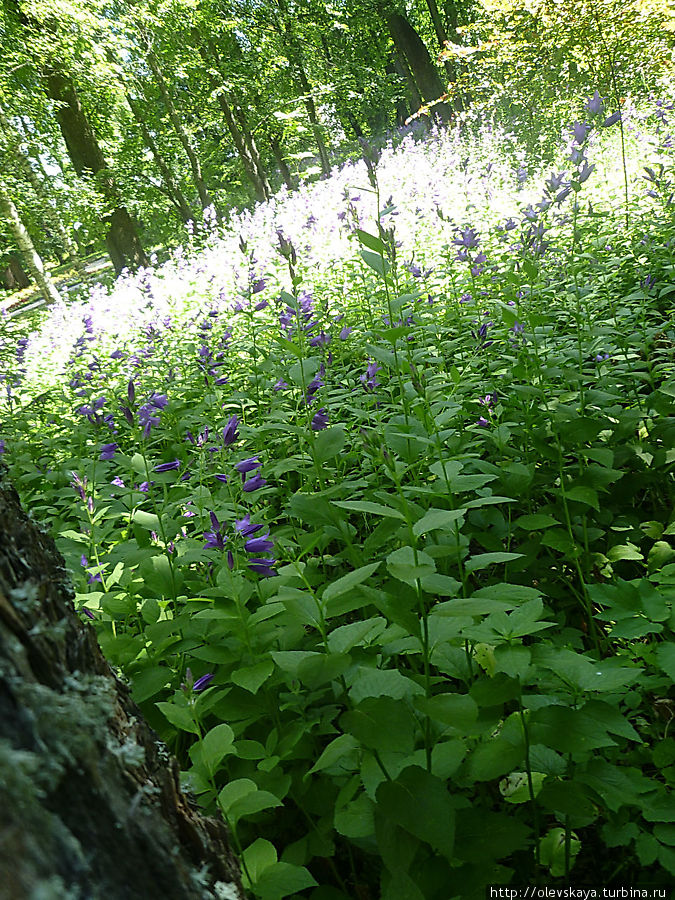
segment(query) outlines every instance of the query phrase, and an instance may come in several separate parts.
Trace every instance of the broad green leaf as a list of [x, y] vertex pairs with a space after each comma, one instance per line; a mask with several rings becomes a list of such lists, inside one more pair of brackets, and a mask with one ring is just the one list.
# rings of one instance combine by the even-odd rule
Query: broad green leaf
[[365, 231], [357, 227], [356, 232], [357, 238], [362, 245], [378, 254], [386, 254], [386, 249], [384, 244], [380, 238]]
[[322, 597], [323, 601], [328, 601], [342, 595], [357, 585], [367, 580], [379, 567], [381, 563], [377, 562], [359, 568], [350, 572], [328, 585], [324, 589]]
[[418, 537], [423, 534], [436, 530], [451, 529], [454, 533], [454, 528], [450, 527], [463, 519], [466, 514], [466, 509], [449, 510], [437, 509], [431, 509], [426, 512], [424, 516], [415, 523], [413, 527], [413, 533]]
[[412, 586], [420, 579], [435, 573], [436, 569], [435, 562], [428, 554], [419, 550], [415, 551], [412, 547], [406, 546], [393, 552], [387, 556], [387, 568], [392, 576]]
[[391, 266], [388, 260], [380, 255], [369, 250], [361, 250], [360, 254], [365, 263], [378, 274], [384, 278], [389, 273]]
[[[257, 838], [250, 846], [245, 849], [242, 855], [246, 864], [246, 870], [249, 872], [254, 883], [258, 881], [264, 870], [268, 868], [277, 862], [277, 852], [273, 844], [265, 839], [261, 838]], [[245, 877], [245, 871], [242, 871], [242, 876]]]
[[345, 431], [343, 425], [336, 425], [318, 433], [314, 441], [315, 453], [319, 462], [323, 462], [336, 456], [341, 452], [344, 447], [346, 439]]
[[375, 833], [374, 815], [375, 804], [366, 794], [362, 794], [353, 801], [341, 808], [336, 809], [334, 816], [334, 825], [337, 832], [342, 835], [349, 838], [365, 838]]
[[172, 673], [170, 669], [164, 666], [150, 666], [131, 676], [132, 688], [132, 695], [135, 701], [140, 704], [158, 693], [168, 684], [172, 681]]
[[262, 900], [279, 900], [296, 894], [309, 888], [317, 886], [317, 882], [308, 870], [304, 867], [280, 861], [264, 869], [255, 884], [256, 896]]
[[274, 670], [274, 661], [268, 658], [254, 665], [234, 670], [230, 677], [233, 682], [255, 695], [262, 685], [271, 675]]
[[360, 742], [362, 746], [370, 749], [394, 751], [408, 753], [413, 750], [416, 728], [416, 724], [406, 704], [385, 696], [366, 698], [353, 709], [343, 714], [340, 720], [341, 727]]
[[501, 551], [497, 552], [489, 552], [470, 557], [465, 563], [465, 571], [470, 572], [477, 571], [488, 567], [491, 565], [499, 564], [512, 561], [516, 559], [522, 558], [523, 554]]
[[405, 517], [397, 510], [379, 503], [368, 501], [332, 501], [333, 505], [337, 506], [350, 512], [357, 512], [397, 519], [405, 521]]
[[414, 706], [426, 715], [435, 720], [449, 726], [458, 731], [467, 731], [476, 721], [479, 711], [475, 700], [467, 694], [451, 693], [444, 693], [430, 698], [424, 697], [415, 697]]
[[167, 702], [158, 702], [156, 705], [170, 723], [180, 730], [199, 735], [199, 729], [194, 721], [190, 710], [185, 706], [179, 706], [173, 703]]
[[336, 766], [342, 759], [352, 753], [360, 744], [352, 734], [343, 734], [333, 740], [323, 751], [314, 765], [309, 771], [309, 774]]
[[382, 783], [378, 788], [376, 795], [378, 812], [450, 859], [453, 853], [455, 829], [455, 807], [443, 781], [418, 767], [414, 766], [404, 770], [395, 781]]
[[210, 775], [214, 775], [218, 769], [219, 764], [225, 756], [233, 752], [234, 733], [231, 727], [225, 723], [221, 723], [208, 731], [198, 746], [201, 748], [201, 757]]

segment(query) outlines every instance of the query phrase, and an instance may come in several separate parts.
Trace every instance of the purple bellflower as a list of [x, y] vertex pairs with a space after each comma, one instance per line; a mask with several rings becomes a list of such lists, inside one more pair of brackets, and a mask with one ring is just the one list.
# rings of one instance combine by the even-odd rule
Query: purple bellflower
[[101, 454], [100, 452], [99, 460], [104, 461], [112, 460], [115, 456], [115, 452], [119, 449], [118, 443], [109, 443], [102, 445]]

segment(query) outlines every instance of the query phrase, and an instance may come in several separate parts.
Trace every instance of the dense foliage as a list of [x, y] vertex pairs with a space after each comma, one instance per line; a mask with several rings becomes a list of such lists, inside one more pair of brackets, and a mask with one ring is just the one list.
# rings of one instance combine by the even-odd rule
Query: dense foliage
[[491, 125], [471, 137], [445, 129], [420, 142], [413, 134], [312, 186], [278, 197], [213, 229], [200, 253], [177, 252], [162, 266], [125, 277], [79, 304], [58, 304], [29, 338], [22, 323], [5, 325], [4, 458], [36, 517], [51, 524], [77, 581], [76, 605], [92, 621], [107, 658], [128, 678], [143, 712], [180, 758], [186, 782], [209, 810], [222, 812], [231, 827], [251, 892], [259, 898], [481, 898], [486, 884], [668, 885], [675, 870], [673, 697], [675, 400], [671, 105], [662, 100], [638, 113], [595, 94], [567, 126], [554, 170], [533, 167], [517, 137]]

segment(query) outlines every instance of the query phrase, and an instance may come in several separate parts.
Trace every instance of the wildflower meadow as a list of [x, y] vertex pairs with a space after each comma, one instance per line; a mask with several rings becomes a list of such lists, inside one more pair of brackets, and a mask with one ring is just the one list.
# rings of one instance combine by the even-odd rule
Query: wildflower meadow
[[179, 760], [184, 786], [229, 827], [248, 892], [261, 900], [440, 900], [482, 898], [488, 886], [530, 885], [668, 888], [675, 873], [675, 700], [671, 689], [675, 672], [675, 326], [674, 111], [667, 99], [617, 107], [598, 93], [580, 98], [549, 159], [526, 150], [516, 132], [488, 120], [419, 133], [410, 127], [318, 180], [205, 226], [164, 260], [43, 310], [0, 321], [2, 461], [34, 518], [50, 528], [73, 576], [76, 607], [144, 715]]

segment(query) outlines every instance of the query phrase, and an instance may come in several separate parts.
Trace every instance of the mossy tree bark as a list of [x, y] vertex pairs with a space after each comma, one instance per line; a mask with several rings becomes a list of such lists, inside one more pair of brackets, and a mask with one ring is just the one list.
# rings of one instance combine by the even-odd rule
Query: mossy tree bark
[[224, 823], [201, 815], [194, 804], [180, 792], [177, 763], [146, 724], [124, 685], [115, 678], [99, 649], [93, 629], [76, 617], [62, 559], [54, 544], [27, 515], [0, 470], [0, 900], [83, 898], [90, 900], [121, 900], [164, 897], [174, 900], [241, 900], [245, 897]]

